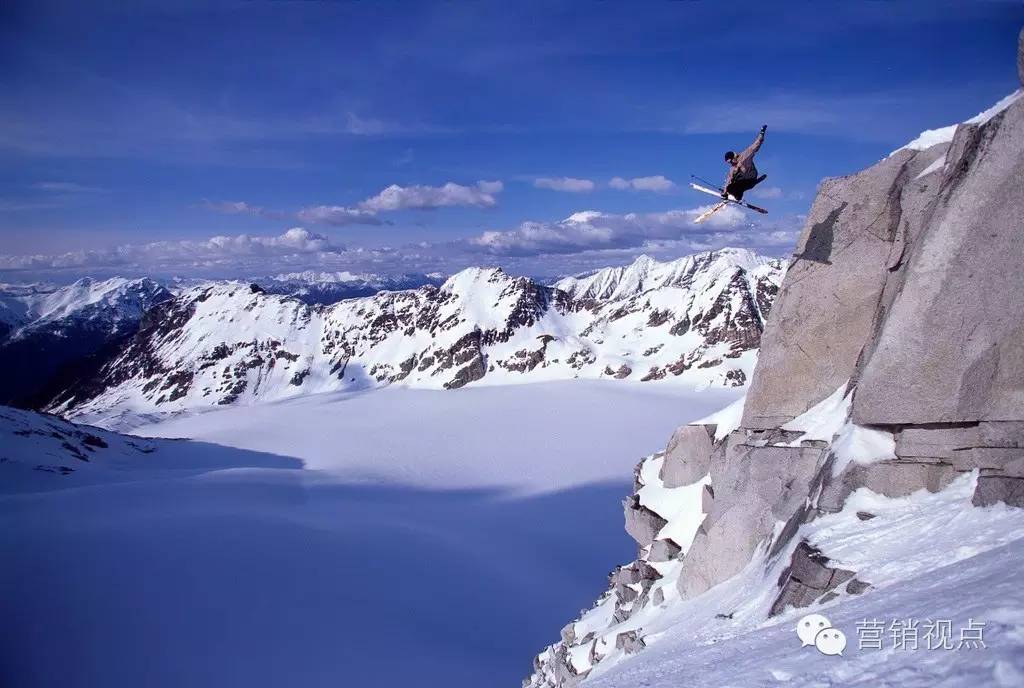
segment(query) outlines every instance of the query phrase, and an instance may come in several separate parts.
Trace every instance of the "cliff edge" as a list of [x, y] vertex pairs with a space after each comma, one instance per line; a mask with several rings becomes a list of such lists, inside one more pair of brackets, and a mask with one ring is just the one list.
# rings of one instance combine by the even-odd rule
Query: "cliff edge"
[[[717, 617], [730, 620], [736, 608], [759, 620], [888, 585], [888, 580], [839, 552], [835, 531], [814, 527], [831, 516], [848, 512], [847, 533], [885, 512], [884, 500], [922, 498], [954, 489], [964, 492], [964, 502], [944, 500], [942, 509], [1005, 505], [1024, 508], [1024, 270], [1024, 100], [1020, 90], [963, 124], [928, 132], [863, 172], [822, 182], [767, 323], [758, 361], [746, 399], [702, 422], [678, 428], [665, 450], [639, 463], [634, 492], [625, 502], [626, 529], [639, 545], [638, 559], [612, 572], [608, 591], [536, 658], [526, 686], [571, 686], [645, 647], [688, 602], [714, 591], [723, 607]], [[741, 578], [761, 582], [756, 595], [727, 597], [723, 592]], [[1024, 30], [1016, 62], [1024, 85]]]

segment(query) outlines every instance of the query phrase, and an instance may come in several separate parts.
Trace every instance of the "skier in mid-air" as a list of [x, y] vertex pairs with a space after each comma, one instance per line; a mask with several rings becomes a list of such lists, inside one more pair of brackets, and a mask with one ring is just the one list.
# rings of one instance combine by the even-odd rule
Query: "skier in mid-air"
[[725, 188], [721, 195], [723, 199], [731, 196], [733, 200], [742, 200], [743, 194], [764, 180], [766, 175], [759, 176], [754, 161], [754, 156], [763, 143], [767, 125], [763, 125], [758, 135], [752, 144], [738, 155], [731, 150], [726, 152], [724, 158], [730, 168], [725, 181]]

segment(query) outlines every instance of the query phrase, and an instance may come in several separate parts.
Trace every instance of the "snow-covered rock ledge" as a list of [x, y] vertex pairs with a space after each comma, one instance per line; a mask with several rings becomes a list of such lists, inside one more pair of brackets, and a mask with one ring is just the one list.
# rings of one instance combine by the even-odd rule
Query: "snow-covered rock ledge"
[[[600, 675], [667, 638], [692, 651], [807, 607], [845, 603], [1024, 537], [1024, 365], [1023, 271], [1024, 165], [1024, 100], [1014, 95], [980, 117], [951, 129], [949, 139], [904, 148], [860, 174], [823, 181], [763, 334], [761, 352], [746, 399], [713, 416], [678, 429], [664, 451], [644, 459], [637, 468], [634, 492], [624, 501], [626, 529], [639, 545], [638, 559], [611, 572], [608, 591], [562, 631], [562, 639], [540, 653], [524, 686], [569, 687]], [[664, 683], [669, 674], [654, 669], [646, 673]], [[717, 677], [749, 678], [722, 668]], [[942, 676], [942, 662], [928, 669]], [[635, 685], [607, 680], [600, 685]]]

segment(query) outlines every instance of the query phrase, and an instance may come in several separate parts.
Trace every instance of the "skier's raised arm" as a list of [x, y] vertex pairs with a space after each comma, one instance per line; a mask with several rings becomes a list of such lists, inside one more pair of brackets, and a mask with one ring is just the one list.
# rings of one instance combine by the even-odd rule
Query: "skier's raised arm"
[[767, 125], [763, 125], [753, 143], [738, 156], [742, 162], [750, 159], [760, 148], [764, 141]]

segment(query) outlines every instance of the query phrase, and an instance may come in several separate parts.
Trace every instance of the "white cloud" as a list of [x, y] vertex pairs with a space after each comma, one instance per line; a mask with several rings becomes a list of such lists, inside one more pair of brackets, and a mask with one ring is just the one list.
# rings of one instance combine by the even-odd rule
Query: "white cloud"
[[167, 267], [177, 268], [198, 266], [229, 265], [255, 257], [275, 259], [290, 256], [345, 252], [345, 247], [334, 243], [327, 237], [300, 227], [294, 227], [277, 236], [254, 236], [246, 234], [232, 236], [220, 235], [201, 240], [160, 241], [143, 244], [126, 244], [110, 248], [82, 250], [53, 255], [0, 256], [0, 269], [10, 270], [83, 268], [88, 269], [131, 266], [147, 270], [156, 270]]
[[566, 177], [551, 178], [547, 177], [542, 177], [534, 180], [533, 185], [537, 188], [549, 189], [557, 191], [578, 193], [591, 191], [595, 188], [595, 184], [592, 180]]
[[378, 213], [406, 209], [430, 209], [455, 206], [493, 207], [497, 202], [495, 196], [504, 190], [504, 182], [481, 180], [471, 187], [450, 182], [438, 187], [419, 185], [404, 187], [394, 184], [360, 203], [355, 207], [336, 205], [323, 205], [307, 206], [293, 213], [270, 210], [242, 201], [228, 201], [212, 202], [205, 199], [200, 206], [215, 212], [236, 215], [242, 214], [279, 220], [291, 218], [307, 224], [326, 224], [335, 226], [364, 225], [381, 225], [386, 223], [378, 217]]
[[679, 239], [687, 235], [707, 234], [723, 229], [736, 227], [746, 221], [745, 213], [733, 206], [726, 207], [698, 226], [693, 220], [710, 206], [700, 208], [643, 214], [632, 213], [623, 215], [589, 211], [578, 212], [563, 220], [551, 223], [524, 221], [517, 229], [506, 231], [487, 231], [469, 241], [471, 246], [492, 254], [515, 256], [574, 253], [589, 250], [634, 247], [648, 241], [662, 239]]
[[493, 207], [496, 203], [495, 195], [503, 190], [503, 183], [499, 181], [479, 181], [473, 186], [466, 186], [450, 182], [438, 187], [419, 185], [405, 187], [394, 184], [386, 188], [376, 195], [360, 203], [358, 208], [371, 212], [392, 211], [406, 209], [428, 209], [455, 206]]
[[312, 224], [327, 224], [337, 226], [343, 226], [356, 224], [375, 225], [384, 224], [373, 211], [342, 206], [319, 205], [302, 208], [296, 213], [296, 217], [299, 221]]
[[639, 177], [630, 179], [626, 179], [621, 177], [615, 177], [609, 182], [609, 186], [614, 189], [622, 190], [663, 192], [671, 190], [675, 187], [675, 183], [660, 174], [655, 176]]

